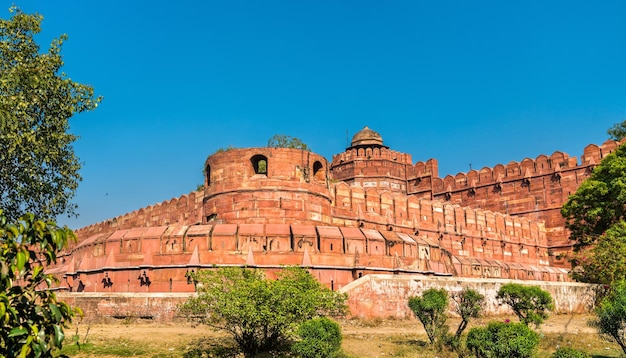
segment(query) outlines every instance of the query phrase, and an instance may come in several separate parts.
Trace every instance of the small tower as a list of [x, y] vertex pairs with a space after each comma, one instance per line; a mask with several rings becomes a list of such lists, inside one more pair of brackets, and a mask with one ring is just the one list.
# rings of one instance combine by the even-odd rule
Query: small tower
[[367, 188], [371, 187], [396, 192], [407, 193], [407, 178], [411, 176], [413, 170], [411, 155], [391, 150], [383, 142], [381, 135], [366, 126], [354, 135], [350, 145], [345, 152], [334, 156], [330, 168], [330, 173], [333, 180], [343, 181], [353, 186], [357, 185]]
[[217, 223], [282, 224], [287, 223], [314, 224], [329, 223], [331, 199], [328, 184], [327, 160], [322, 156], [305, 150], [285, 148], [256, 148], [232, 149], [209, 156], [205, 164], [205, 184], [203, 206], [203, 223]]

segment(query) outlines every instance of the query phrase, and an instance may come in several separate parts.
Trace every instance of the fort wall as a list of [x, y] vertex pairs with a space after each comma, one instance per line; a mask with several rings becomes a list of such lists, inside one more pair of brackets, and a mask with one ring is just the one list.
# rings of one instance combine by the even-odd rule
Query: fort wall
[[423, 276], [368, 275], [347, 285], [340, 291], [348, 293], [348, 305], [353, 316], [364, 318], [397, 318], [402, 319], [414, 317], [407, 304], [409, 298], [420, 295], [429, 288], [444, 289], [452, 295], [457, 294], [467, 288], [473, 289], [485, 296], [484, 314], [489, 315], [514, 315], [507, 305], [499, 305], [496, 298], [497, 292], [502, 284], [513, 282], [521, 284], [529, 284], [536, 285], [550, 293], [554, 301], [555, 313], [581, 313], [588, 312], [593, 308], [596, 297], [596, 285], [576, 283], [558, 283], [543, 281], [538, 282], [516, 281], [497, 279], [455, 278]]
[[382, 145], [382, 138], [361, 136], [343, 153], [334, 156], [330, 164], [322, 156], [306, 151], [284, 148], [256, 148], [234, 149], [212, 155], [205, 161], [205, 190], [190, 193], [75, 231], [80, 239], [60, 256], [60, 264], [48, 269], [62, 280], [59, 288], [84, 293], [118, 293], [193, 292], [195, 285], [190, 279], [190, 272], [222, 266], [244, 266], [260, 268], [270, 275], [284, 265], [306, 266], [319, 281], [334, 289], [340, 289], [363, 276], [386, 273], [400, 276], [429, 275], [436, 277], [513, 279], [536, 281], [568, 282], [567, 263], [558, 258], [570, 248], [560, 208], [599, 162], [620, 144], [612, 141], [586, 147], [580, 162], [562, 152], [521, 161], [439, 178], [437, 160], [413, 163], [410, 155], [391, 150]]
[[[553, 258], [568, 251], [571, 245], [568, 241], [568, 234], [565, 228], [565, 220], [560, 213], [561, 208], [571, 194], [575, 192], [583, 181], [589, 177], [593, 168], [607, 155], [611, 153], [621, 143], [609, 140], [600, 146], [596, 145], [588, 145], [584, 150], [580, 164], [576, 158], [558, 151], [549, 156], [541, 155], [534, 159], [527, 158], [519, 162], [511, 162], [506, 165], [499, 164], [491, 168], [484, 168], [454, 175], [449, 175], [444, 178], [433, 178], [433, 182], [418, 185], [417, 191], [424, 191], [432, 186], [432, 198], [460, 205], [483, 209], [515, 216], [524, 216], [531, 219], [544, 221], [548, 240], [548, 245], [554, 253]], [[555, 260], [554, 264], [564, 264]]]
[[[371, 274], [358, 279], [340, 290], [348, 294], [349, 316], [363, 318], [384, 318], [415, 319], [407, 304], [409, 298], [420, 294], [425, 290], [431, 288], [443, 288], [453, 295], [468, 287], [486, 296], [485, 315], [514, 315], [506, 305], [499, 305], [495, 297], [500, 286], [505, 283], [514, 282], [528, 285], [527, 281], [516, 281], [496, 279], [452, 278], [417, 275], [389, 275]], [[86, 322], [102, 321], [113, 318], [121, 319], [132, 318], [154, 319], [162, 322], [182, 318], [177, 315], [176, 306], [186, 301], [194, 293], [190, 292], [167, 292], [163, 293], [137, 292], [116, 293], [108, 292], [60, 292], [57, 297], [73, 306], [80, 307], [85, 313]], [[549, 292], [553, 298], [555, 306], [555, 313], [585, 313], [591, 310], [596, 297], [596, 285], [573, 283], [558, 283], [542, 281], [534, 281], [532, 285], [538, 285]], [[456, 314], [451, 310], [450, 315]]]

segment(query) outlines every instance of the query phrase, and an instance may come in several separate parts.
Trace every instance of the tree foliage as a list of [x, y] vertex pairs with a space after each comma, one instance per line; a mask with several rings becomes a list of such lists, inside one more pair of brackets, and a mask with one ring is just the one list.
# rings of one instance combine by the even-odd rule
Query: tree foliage
[[570, 239], [574, 241], [576, 249], [580, 249], [593, 243], [613, 225], [626, 219], [626, 146], [621, 145], [603, 159], [599, 165], [595, 167], [590, 177], [584, 181], [575, 193], [571, 195], [560, 211], [566, 219], [566, 226], [570, 231]]
[[304, 143], [298, 138], [282, 134], [276, 134], [269, 139], [267, 146], [271, 148], [286, 148], [299, 149], [307, 151], [311, 150], [308, 145]]
[[447, 319], [446, 311], [449, 303], [449, 297], [446, 289], [439, 289], [431, 288], [423, 292], [421, 296], [416, 296], [409, 298], [408, 305], [409, 307], [423, 325], [431, 344], [441, 345], [448, 332], [448, 327], [446, 323]]
[[626, 120], [623, 121], [619, 123], [615, 123], [612, 127], [607, 130], [607, 134], [609, 134], [610, 138], [610, 139], [614, 140], [619, 141], [625, 137], [626, 137]]
[[71, 201], [80, 179], [79, 173], [80, 163], [74, 152], [72, 145], [77, 137], [69, 133], [69, 118], [75, 114], [95, 108], [101, 99], [95, 98], [91, 87], [73, 81], [60, 71], [63, 64], [61, 53], [62, 45], [68, 36], [63, 35], [53, 40], [47, 52], [41, 52], [33, 36], [41, 31], [42, 16], [35, 14], [26, 14], [12, 6], [10, 20], [0, 19], [0, 148], [0, 205], [10, 220], [15, 220], [26, 212], [33, 212], [38, 218], [51, 219], [62, 213], [73, 214], [75, 206]]
[[66, 247], [68, 240], [74, 237], [72, 232], [66, 228], [58, 228], [54, 223], [36, 220], [33, 214], [25, 214], [15, 223], [10, 223], [0, 209], [0, 356], [7, 357], [47, 357], [58, 353], [64, 340], [64, 329], [79, 310], [73, 309], [65, 303], [57, 300], [55, 293], [48, 289], [55, 280], [54, 276], [44, 273], [44, 267], [56, 263], [57, 253]]
[[189, 318], [229, 332], [246, 356], [281, 348], [297, 325], [309, 319], [321, 316], [343, 314], [346, 308], [345, 303], [346, 296], [330, 290], [322, 285], [304, 269], [293, 267], [287, 267], [280, 271], [276, 280], [268, 280], [261, 270], [228, 267], [211, 270], [201, 270], [194, 275], [197, 282], [197, 296], [191, 298], [179, 307], [180, 312]]
[[496, 296], [501, 302], [510, 306], [523, 324], [528, 325], [531, 323], [538, 327], [544, 320], [548, 318], [548, 312], [554, 308], [551, 294], [537, 286], [529, 286], [513, 283], [509, 283], [501, 286]]
[[341, 328], [338, 323], [326, 317], [317, 317], [303, 323], [298, 327], [297, 334], [300, 340], [293, 344], [291, 351], [301, 358], [335, 357], [341, 348], [342, 335]]
[[476, 358], [499, 358], [503, 357], [516, 358], [529, 358], [534, 356], [540, 340], [539, 335], [526, 325], [518, 323], [490, 322], [487, 327], [477, 327], [470, 329], [467, 339], [467, 348]]
[[472, 289], [465, 289], [457, 295], [453, 296], [453, 299], [455, 303], [455, 312], [462, 318], [455, 334], [455, 339], [458, 341], [472, 318], [479, 318], [485, 302], [485, 296]]
[[612, 287], [608, 295], [600, 302], [595, 311], [596, 318], [589, 323], [598, 330], [602, 334], [607, 336], [616, 341], [626, 355], [626, 281], [622, 280], [615, 283]]
[[620, 221], [608, 229], [604, 234], [600, 236], [596, 243], [592, 248], [580, 251], [575, 256], [571, 261], [574, 268], [571, 272], [573, 278], [577, 281], [610, 285], [617, 281], [626, 279], [626, 222]]

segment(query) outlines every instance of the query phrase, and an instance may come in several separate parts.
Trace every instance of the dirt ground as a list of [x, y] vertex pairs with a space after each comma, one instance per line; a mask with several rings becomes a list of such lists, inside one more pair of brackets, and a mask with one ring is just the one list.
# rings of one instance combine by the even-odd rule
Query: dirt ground
[[[186, 322], [159, 323], [139, 320], [113, 320], [104, 323], [92, 324], [81, 323], [65, 331], [68, 339], [76, 334], [80, 343], [86, 342], [101, 346], [108, 344], [127, 345], [129, 351], [125, 356], [166, 357], [181, 356], [201, 339], [209, 339], [214, 342], [227, 344], [230, 340], [227, 334], [215, 331], [205, 326], [194, 326]], [[344, 338], [342, 346], [343, 350], [352, 357], [381, 357], [398, 356], [407, 357], [438, 356], [425, 353], [426, 336], [418, 320], [346, 320], [340, 321]], [[540, 334], [552, 337], [556, 344], [572, 345], [595, 352], [601, 351], [603, 357], [616, 357], [620, 354], [615, 344], [600, 339], [593, 328], [589, 327], [587, 323], [591, 315], [552, 315], [539, 329]], [[483, 324], [491, 320], [504, 320], [508, 318], [516, 322], [514, 317], [481, 318], [469, 327]], [[458, 321], [452, 318], [450, 324], [452, 331], [458, 326]], [[113, 352], [110, 357], [123, 355]], [[77, 357], [86, 356], [78, 353]]]

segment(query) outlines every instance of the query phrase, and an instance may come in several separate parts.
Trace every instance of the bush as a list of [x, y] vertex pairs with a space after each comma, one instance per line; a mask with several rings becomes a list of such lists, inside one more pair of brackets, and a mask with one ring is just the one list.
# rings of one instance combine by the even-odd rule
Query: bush
[[408, 304], [410, 308], [423, 325], [431, 344], [443, 344], [448, 332], [448, 327], [446, 323], [447, 318], [446, 311], [448, 304], [449, 298], [446, 290], [442, 289], [436, 289], [432, 288], [424, 291], [421, 297], [417, 296], [409, 298]]
[[312, 318], [327, 315], [342, 314], [345, 310], [345, 295], [332, 291], [322, 285], [306, 270], [296, 267], [288, 267], [281, 270], [276, 280], [268, 280], [262, 271], [235, 267], [228, 267], [212, 270], [203, 270], [195, 273], [193, 279], [198, 281], [197, 290], [199, 295], [190, 298], [179, 307], [179, 312], [191, 320], [197, 321], [230, 333], [241, 350], [247, 355], [283, 349], [287, 346], [289, 336], [297, 325]]
[[337, 323], [330, 319], [325, 317], [321, 317], [312, 319], [301, 324], [297, 332], [301, 340], [292, 345], [292, 352], [298, 356], [304, 358], [329, 357], [335, 357], [341, 347], [342, 336], [341, 331], [341, 327]]
[[461, 321], [454, 336], [456, 340], [460, 339], [461, 335], [466, 328], [472, 318], [479, 318], [485, 301], [485, 296], [472, 289], [465, 289], [453, 297], [455, 304], [455, 312], [461, 317]]
[[535, 354], [539, 343], [539, 335], [523, 323], [514, 323], [492, 322], [486, 327], [481, 327], [473, 328], [469, 331], [467, 339], [467, 348], [471, 352], [478, 358], [489, 358], [512, 357], [518, 358], [531, 357]]
[[589, 355], [582, 351], [569, 347], [559, 347], [551, 356], [551, 358], [587, 358], [590, 356]]
[[608, 336], [617, 342], [626, 355], [626, 281], [622, 280], [614, 284], [611, 288], [609, 293], [600, 303], [594, 312], [596, 316], [595, 320], [590, 321], [590, 325], [596, 328], [600, 334]]
[[509, 305], [523, 324], [527, 325], [531, 323], [538, 327], [548, 316], [548, 312], [554, 308], [550, 293], [537, 286], [529, 286], [513, 283], [509, 283], [501, 286], [497, 294], [496, 298], [502, 302]]

